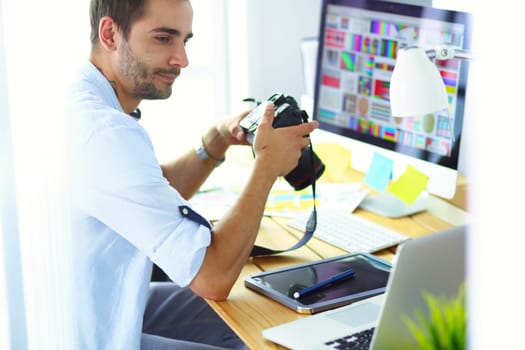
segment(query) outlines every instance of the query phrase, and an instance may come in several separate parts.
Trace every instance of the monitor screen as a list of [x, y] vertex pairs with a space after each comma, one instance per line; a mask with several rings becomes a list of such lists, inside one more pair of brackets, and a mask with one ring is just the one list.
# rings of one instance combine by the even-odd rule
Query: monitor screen
[[[457, 59], [434, 61], [446, 86], [449, 102], [448, 110], [402, 118], [391, 117], [389, 101], [389, 84], [399, 48], [406, 46], [418, 46], [429, 50], [443, 44], [464, 49], [470, 49], [471, 17], [468, 13], [392, 2], [353, 0], [323, 0], [319, 41], [313, 116], [320, 124], [320, 128], [356, 141], [364, 145], [373, 147], [374, 152], [387, 151], [387, 156], [396, 157], [396, 163], [411, 164], [429, 176], [428, 191], [446, 197], [452, 197], [455, 191], [464, 112], [468, 64]], [[452, 178], [447, 185], [437, 184], [443, 180], [444, 174]], [[435, 167], [441, 168], [436, 176]]]

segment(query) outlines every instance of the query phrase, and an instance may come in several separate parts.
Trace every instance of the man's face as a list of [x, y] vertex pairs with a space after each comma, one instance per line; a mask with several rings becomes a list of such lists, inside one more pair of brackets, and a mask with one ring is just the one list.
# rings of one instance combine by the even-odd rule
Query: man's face
[[121, 83], [128, 98], [140, 100], [147, 99], [166, 99], [171, 95], [173, 83], [180, 73], [182, 68], [186, 67], [188, 63], [185, 48], [186, 43], [192, 35], [192, 9], [188, 0], [149, 0], [144, 17], [135, 22], [132, 27], [128, 40], [122, 40], [117, 47], [119, 52], [117, 66], [121, 76]]

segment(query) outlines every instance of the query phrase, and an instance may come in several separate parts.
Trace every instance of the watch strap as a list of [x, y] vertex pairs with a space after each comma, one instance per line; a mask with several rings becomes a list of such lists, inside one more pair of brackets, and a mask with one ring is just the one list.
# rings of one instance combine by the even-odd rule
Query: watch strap
[[222, 164], [225, 160], [225, 158], [219, 159], [213, 157], [207, 152], [203, 139], [201, 139], [201, 141], [198, 146], [194, 149], [198, 157], [205, 162], [207, 162], [215, 166], [216, 167]]

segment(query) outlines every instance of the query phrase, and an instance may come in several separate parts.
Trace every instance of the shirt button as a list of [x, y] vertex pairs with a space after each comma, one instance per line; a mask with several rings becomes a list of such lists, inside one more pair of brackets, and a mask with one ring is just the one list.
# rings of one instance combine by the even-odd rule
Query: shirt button
[[189, 210], [187, 208], [183, 208], [182, 211], [183, 215], [188, 215], [189, 214]]

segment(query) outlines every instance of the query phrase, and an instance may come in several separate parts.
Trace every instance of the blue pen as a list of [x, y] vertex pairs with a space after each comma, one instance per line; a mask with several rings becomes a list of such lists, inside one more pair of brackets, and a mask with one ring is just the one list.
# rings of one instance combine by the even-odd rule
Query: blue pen
[[318, 290], [327, 286], [338, 282], [351, 277], [355, 276], [355, 270], [351, 268], [343, 272], [337, 274], [325, 280], [295, 292], [292, 296], [296, 299], [299, 299], [305, 295]]

